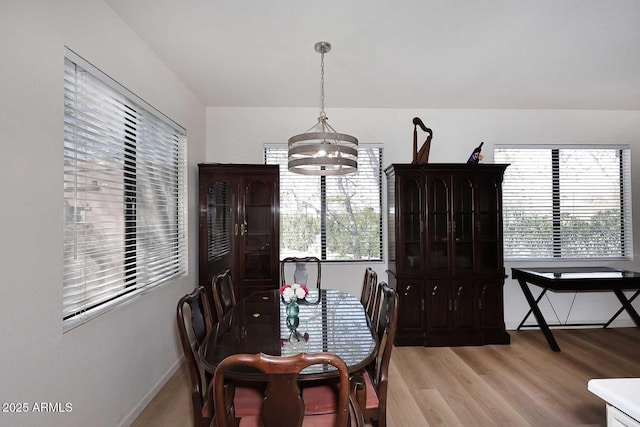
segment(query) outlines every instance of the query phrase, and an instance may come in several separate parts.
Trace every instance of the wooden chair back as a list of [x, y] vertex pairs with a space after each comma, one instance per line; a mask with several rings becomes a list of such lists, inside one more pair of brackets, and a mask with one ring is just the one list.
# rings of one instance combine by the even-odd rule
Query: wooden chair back
[[226, 270], [226, 271], [215, 276], [212, 280], [212, 290], [216, 313], [219, 322], [225, 314], [236, 304], [236, 300], [233, 282], [230, 270]]
[[[298, 382], [299, 372], [311, 365], [321, 364], [334, 366], [338, 370], [340, 385], [337, 410], [334, 416], [308, 416], [315, 417], [316, 425], [325, 425], [332, 427], [347, 427], [353, 414], [351, 414], [349, 373], [343, 360], [336, 355], [329, 353], [301, 353], [297, 355], [286, 357], [274, 356], [261, 354], [235, 354], [227, 357], [217, 367], [212, 384], [213, 390], [217, 427], [234, 427], [235, 417], [232, 405], [227, 404], [232, 397], [225, 393], [233, 392], [233, 387], [229, 387], [225, 380], [225, 373], [230, 369], [241, 367], [256, 369], [264, 373], [267, 379], [267, 385], [260, 415], [244, 417], [241, 421], [242, 425], [258, 425], [266, 427], [301, 427], [305, 416], [305, 408]], [[330, 425], [319, 422], [331, 420]], [[356, 422], [359, 417], [355, 416]]]
[[[365, 271], [363, 284], [361, 296], [360, 300], [366, 311], [370, 319], [374, 321], [373, 315], [374, 315], [375, 302], [377, 293], [377, 274], [371, 267], [367, 267]], [[373, 322], [372, 325], [376, 325]]]
[[209, 426], [212, 417], [207, 413], [206, 396], [206, 385], [202, 376], [197, 354], [199, 349], [211, 327], [211, 316], [209, 304], [204, 287], [199, 287], [180, 299], [177, 306], [177, 324], [179, 335], [187, 365], [191, 384], [191, 397], [193, 412], [193, 426]]
[[378, 426], [382, 427], [386, 426], [386, 411], [388, 384], [388, 374], [391, 355], [397, 327], [398, 313], [398, 296], [396, 291], [385, 282], [379, 282], [378, 287], [379, 313], [377, 318], [375, 330], [379, 345], [378, 353], [374, 361], [369, 367], [373, 387], [375, 390], [379, 401], [378, 408], [368, 409], [365, 410], [365, 419], [372, 419], [376, 421]]
[[321, 289], [321, 262], [319, 258], [312, 256], [307, 257], [288, 257], [283, 259], [280, 263], [280, 271], [281, 285], [288, 283], [296, 283], [303, 284], [310, 288], [313, 287], [312, 280], [307, 279], [305, 283], [296, 282], [295, 272], [294, 268], [297, 267], [297, 264], [302, 264], [307, 270], [307, 274], [313, 277], [314, 273], [316, 278], [315, 285], [316, 289]]

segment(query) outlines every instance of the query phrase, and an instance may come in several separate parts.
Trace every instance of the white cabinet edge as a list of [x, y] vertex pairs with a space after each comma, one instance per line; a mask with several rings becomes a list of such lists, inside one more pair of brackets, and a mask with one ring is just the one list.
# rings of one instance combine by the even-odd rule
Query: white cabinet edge
[[640, 378], [608, 378], [604, 379], [592, 379], [588, 381], [588, 390], [602, 399], [609, 404], [615, 407], [636, 420], [640, 420]]

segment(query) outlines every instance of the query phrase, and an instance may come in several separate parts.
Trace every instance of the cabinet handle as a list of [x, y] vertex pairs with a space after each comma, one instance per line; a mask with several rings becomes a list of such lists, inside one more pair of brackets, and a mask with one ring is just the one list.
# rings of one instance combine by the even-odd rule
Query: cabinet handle
[[451, 299], [449, 299], [448, 303], [448, 307], [449, 311], [452, 311], [453, 309], [453, 303]]
[[425, 309], [425, 300], [423, 299], [421, 299], [421, 311], [424, 311]]
[[237, 237], [238, 233], [238, 225], [236, 222], [235, 227], [235, 234]]
[[405, 290], [404, 295], [405, 297], [409, 295], [408, 294], [410, 290], [412, 285], [408, 285]]
[[436, 292], [438, 288], [438, 285], [434, 286], [434, 287], [432, 291], [432, 296], [435, 296]]

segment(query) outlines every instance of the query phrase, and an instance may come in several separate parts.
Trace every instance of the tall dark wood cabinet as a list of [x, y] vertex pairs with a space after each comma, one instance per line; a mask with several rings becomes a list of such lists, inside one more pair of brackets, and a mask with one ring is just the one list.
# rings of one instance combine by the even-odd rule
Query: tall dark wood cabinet
[[199, 233], [199, 284], [208, 288], [214, 275], [229, 269], [231, 270], [236, 295], [238, 299], [246, 296], [255, 291], [278, 288], [279, 282], [279, 170], [277, 165], [218, 164], [204, 163], [199, 165], [199, 200], [200, 210]]
[[502, 236], [502, 180], [507, 164], [426, 164], [422, 165], [394, 164], [386, 168], [388, 204], [389, 282], [398, 291], [400, 302], [396, 345], [450, 346], [463, 345], [507, 344], [511, 341], [504, 324], [503, 296], [504, 274]]

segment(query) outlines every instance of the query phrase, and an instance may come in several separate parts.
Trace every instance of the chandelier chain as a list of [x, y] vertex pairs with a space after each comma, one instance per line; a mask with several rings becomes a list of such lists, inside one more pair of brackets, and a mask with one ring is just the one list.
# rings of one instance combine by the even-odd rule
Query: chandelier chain
[[324, 51], [322, 51], [321, 54], [321, 108], [320, 117], [326, 117], [326, 114], [324, 110], [325, 109], [325, 105], [324, 84]]

